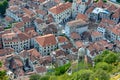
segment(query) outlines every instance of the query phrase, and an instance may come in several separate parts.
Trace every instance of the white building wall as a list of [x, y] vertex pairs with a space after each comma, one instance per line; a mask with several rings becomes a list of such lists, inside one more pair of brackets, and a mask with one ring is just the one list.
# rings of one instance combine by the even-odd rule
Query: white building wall
[[106, 29], [101, 27], [98, 27], [97, 30], [98, 32], [102, 33], [102, 36], [105, 37], [105, 33]]
[[10, 47], [14, 49], [16, 51], [14, 52], [19, 52], [25, 49], [30, 49], [30, 40], [29, 39], [24, 41], [18, 42], [13, 42], [5, 43], [3, 39], [3, 48]]

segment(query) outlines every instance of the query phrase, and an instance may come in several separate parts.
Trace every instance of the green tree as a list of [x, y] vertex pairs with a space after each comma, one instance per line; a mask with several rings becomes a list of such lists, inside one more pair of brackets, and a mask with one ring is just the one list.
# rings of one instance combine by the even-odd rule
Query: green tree
[[120, 3], [120, 0], [115, 0], [119, 3]]
[[111, 52], [105, 56], [103, 60], [105, 61], [103, 62], [106, 62], [110, 64], [115, 63], [117, 61], [117, 57], [116, 53]]
[[49, 80], [57, 80], [57, 76], [50, 76]]
[[8, 4], [9, 5], [7, 0], [4, 0], [3, 3], [4, 7], [7, 8], [8, 8]]
[[101, 54], [100, 54], [98, 55], [94, 58], [95, 65], [96, 64], [100, 62], [102, 62], [103, 58]]
[[75, 73], [72, 78], [72, 80], [89, 80], [90, 76], [94, 73], [90, 70], [80, 70], [80, 71]]
[[106, 3], [107, 1], [108, 0], [104, 0], [102, 1]]
[[8, 80], [8, 75], [7, 77], [6, 72], [7, 71], [4, 70], [0, 71], [0, 80]]
[[108, 52], [110, 51], [106, 50], [104, 51], [103, 52], [103, 53], [96, 56], [94, 59], [95, 64], [100, 63], [98, 62], [102, 62], [104, 57], [110, 53]]
[[0, 60], [0, 67], [2, 67], [2, 62]]
[[102, 53], [103, 58], [104, 57], [111, 52], [107, 50], [104, 50]]
[[[8, 80], [8, 76], [6, 75], [6, 71], [5, 70], [1, 70], [0, 73], [0, 80]], [[2, 67], [2, 62], [0, 60], [0, 67]]]
[[117, 66], [112, 66], [114, 67], [112, 71], [112, 75], [113, 74], [120, 72], [120, 64], [119, 62]]
[[30, 80], [40, 80], [41, 76], [38, 74], [34, 74], [30, 76]]
[[56, 79], [59, 80], [71, 80], [71, 76], [72, 75], [64, 74], [60, 76]]
[[0, 14], [3, 15], [4, 15], [8, 6], [8, 1], [6, 0], [2, 0], [4, 1], [0, 1]]
[[50, 76], [43, 76], [39, 79], [42, 80], [49, 80]]
[[89, 80], [110, 80], [110, 75], [103, 70], [99, 69], [95, 72], [95, 73], [91, 75]]
[[[101, 0], [106, 3], [108, 1], [106, 0]], [[99, 2], [99, 0], [94, 0], [94, 2]]]
[[117, 62], [120, 62], [120, 53], [116, 53], [117, 57]]
[[66, 2], [73, 2], [73, 0], [63, 0]]
[[96, 69], [101, 69], [109, 72], [112, 71], [112, 66], [105, 62], [100, 62], [96, 64]]
[[59, 75], [63, 74], [68, 70], [71, 65], [69, 62], [68, 64], [66, 64], [55, 69], [55, 75]]

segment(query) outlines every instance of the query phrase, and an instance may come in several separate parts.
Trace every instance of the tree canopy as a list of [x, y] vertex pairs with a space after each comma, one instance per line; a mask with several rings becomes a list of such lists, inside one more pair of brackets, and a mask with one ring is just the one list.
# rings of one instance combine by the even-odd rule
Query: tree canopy
[[30, 80], [40, 80], [41, 76], [38, 74], [34, 74], [30, 76]]
[[92, 73], [93, 75], [93, 71], [91, 70], [80, 70], [77, 74], [76, 72], [72, 78], [72, 80], [89, 80], [89, 79], [91, 75]]
[[0, 60], [0, 67], [2, 67], [2, 62]]
[[0, 1], [0, 14], [3, 16], [5, 14], [6, 10], [8, 7], [8, 1], [6, 0], [2, 0], [4, 1]]
[[[94, 2], [98, 2], [100, 0], [94, 0]], [[103, 2], [107, 2], [107, 0], [102, 0]]]
[[96, 72], [91, 75], [89, 80], [110, 80], [110, 75], [106, 72], [100, 69], [99, 68]]
[[66, 64], [55, 69], [55, 75], [59, 75], [63, 74], [68, 70], [71, 65], [69, 62], [68, 64]]
[[110, 53], [106, 55], [103, 59], [103, 61], [108, 63], [111, 64], [116, 62], [117, 60], [117, 55], [115, 53], [111, 52]]
[[120, 3], [120, 0], [115, 0], [119, 3]]
[[100, 69], [104, 70], [108, 72], [112, 70], [112, 65], [111, 67], [108, 63], [104, 62], [100, 62], [96, 64], [96, 70], [99, 69]]
[[39, 79], [42, 80], [49, 80], [50, 76], [43, 76]]
[[73, 0], [63, 0], [66, 2], [73, 2]]
[[[6, 71], [4, 70], [0, 70], [0, 80], [8, 80], [8, 76], [6, 75]], [[2, 62], [0, 60], [0, 69], [2, 66]]]

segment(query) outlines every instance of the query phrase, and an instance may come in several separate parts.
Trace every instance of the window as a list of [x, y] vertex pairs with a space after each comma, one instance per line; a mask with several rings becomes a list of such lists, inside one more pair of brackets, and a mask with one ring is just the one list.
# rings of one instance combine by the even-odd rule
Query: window
[[61, 18], [62, 17], [59, 17], [59, 21]]
[[69, 15], [69, 12], [67, 12], [67, 15]]

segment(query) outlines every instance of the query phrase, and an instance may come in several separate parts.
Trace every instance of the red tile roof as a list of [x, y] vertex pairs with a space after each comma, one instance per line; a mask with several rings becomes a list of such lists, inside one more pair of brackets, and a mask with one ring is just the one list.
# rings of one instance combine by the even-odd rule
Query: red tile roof
[[29, 15], [24, 15], [22, 18], [22, 19], [24, 23], [29, 22], [31, 21]]
[[36, 10], [37, 15], [38, 14], [45, 15], [48, 13], [46, 11], [42, 10]]
[[91, 7], [87, 9], [86, 14], [90, 14], [94, 9], [94, 7], [92, 5]]
[[97, 7], [103, 7], [103, 6], [105, 3], [101, 0], [100, 0], [96, 3], [94, 3], [94, 6]]
[[53, 51], [53, 55], [55, 55], [57, 57], [61, 56], [65, 56], [66, 54], [63, 50], [59, 49], [57, 49], [54, 53]]
[[119, 8], [115, 10], [113, 16], [112, 14], [112, 18], [120, 18], [120, 8]]
[[35, 38], [38, 44], [42, 46], [43, 47], [55, 45], [57, 44], [56, 40], [55, 35], [51, 34], [47, 34], [49, 35], [39, 36]]
[[79, 41], [77, 41], [76, 40], [75, 45], [77, 48], [81, 48], [83, 46], [83, 42]]
[[96, 31], [92, 31], [92, 34], [90, 34], [94, 37], [99, 37], [103, 35], [99, 32], [97, 31]]
[[3, 48], [5, 49], [0, 49], [0, 56], [2, 56], [11, 55], [14, 51], [14, 49], [12, 48]]
[[47, 72], [46, 68], [43, 66], [38, 67], [34, 68], [36, 69], [37, 73], [42, 73]]
[[81, 39], [80, 35], [78, 33], [74, 32], [71, 33], [71, 38], [74, 39]]
[[46, 1], [47, 0], [38, 0], [38, 2], [42, 3]]
[[85, 21], [88, 21], [88, 17], [84, 14], [78, 13], [76, 19], [81, 19]]
[[28, 40], [29, 38], [29, 36], [28, 35], [24, 33], [20, 33], [16, 34], [17, 33], [6, 33], [8, 34], [3, 34], [2, 37], [3, 38], [5, 43], [12, 42], [19, 42], [24, 40]]
[[107, 19], [102, 19], [101, 23], [107, 24], [106, 23], [109, 25], [115, 25], [116, 24], [113, 20]]
[[108, 10], [114, 12], [117, 8], [115, 5], [111, 4], [107, 9]]
[[70, 8], [71, 8], [72, 4], [69, 2], [65, 2], [67, 3], [61, 3], [56, 6], [53, 7], [49, 9], [49, 11], [55, 14], [59, 14]]
[[58, 36], [58, 41], [59, 43], [68, 42], [68, 39], [66, 37], [62, 36]]
[[37, 24], [45, 23], [44, 22], [42, 19], [38, 18], [35, 19], [35, 20]]
[[77, 26], [88, 24], [87, 22], [80, 19], [78, 20], [73, 20], [67, 23], [68, 26], [71, 27], [79, 27]]
[[39, 52], [35, 49], [34, 48], [27, 51], [29, 52], [31, 56], [33, 56], [37, 58], [40, 58], [41, 56]]
[[25, 23], [24, 25], [24, 22], [18, 22], [14, 24], [15, 27], [19, 29], [19, 28], [24, 27]]
[[6, 16], [5, 19], [7, 22], [12, 22], [14, 20], [10, 17]]

